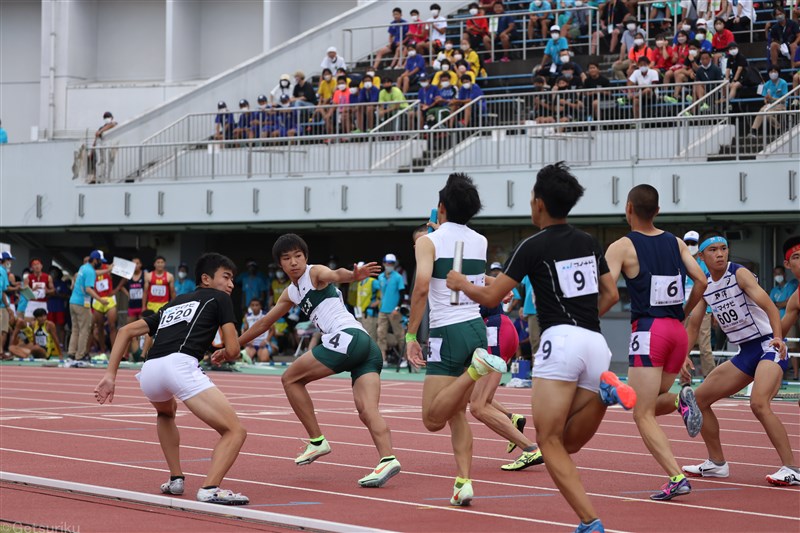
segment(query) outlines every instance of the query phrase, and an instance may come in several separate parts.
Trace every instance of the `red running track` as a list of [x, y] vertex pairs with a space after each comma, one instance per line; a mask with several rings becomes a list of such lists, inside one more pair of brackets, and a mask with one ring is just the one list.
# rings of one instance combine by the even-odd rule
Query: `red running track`
[[[498, 467], [514, 458], [505, 454], [505, 442], [476, 420], [471, 423], [475, 438], [472, 476], [476, 494], [472, 507], [463, 509], [449, 507], [454, 471], [448, 432], [428, 433], [420, 421], [421, 383], [384, 380], [381, 409], [391, 428], [396, 453], [404, 471], [381, 489], [361, 489], [356, 481], [377, 464], [377, 453], [353, 406], [349, 379], [327, 379], [310, 386], [320, 422], [334, 452], [308, 466], [296, 467], [293, 459], [303, 448], [304, 431], [288, 405], [278, 377], [217, 373], [211, 376], [237, 410], [250, 435], [225, 485], [250, 496], [252, 509], [396, 531], [572, 531], [577, 519], [555, 488], [543, 465], [518, 472], [504, 472]], [[768, 486], [763, 476], [778, 469], [778, 457], [745, 402], [732, 400], [719, 403], [716, 411], [721, 422], [726, 455], [732, 469], [729, 479], [693, 479], [693, 494], [668, 502], [652, 502], [648, 498], [666, 479], [642, 443], [629, 412], [610, 408], [596, 436], [575, 458], [583, 480], [608, 531], [800, 532], [800, 490]], [[9, 472], [104, 486], [153, 494], [166, 478], [166, 468], [155, 432], [155, 416], [130, 371], [120, 371], [114, 404], [99, 406], [91, 393], [102, 372], [97, 370], [19, 367], [4, 366], [0, 368], [0, 469]], [[91, 498], [59, 497], [2, 483], [2, 520], [41, 524], [62, 524], [70, 509], [80, 508], [80, 531], [123, 531], [234, 531], [241, 527], [241, 521], [202, 517], [187, 512], [120, 504], [95, 513], [98, 503]], [[187, 499], [192, 497], [206, 471], [216, 434], [181, 407], [178, 422], [181, 429], [183, 466], [187, 477]], [[680, 464], [700, 463], [707, 456], [701, 439], [689, 439], [677, 414], [660, 419]], [[800, 447], [800, 417], [796, 404], [775, 402], [773, 407], [785, 424], [795, 451]], [[530, 415], [530, 389], [500, 389], [496, 397], [515, 412]], [[153, 527], [136, 516], [156, 515]]]

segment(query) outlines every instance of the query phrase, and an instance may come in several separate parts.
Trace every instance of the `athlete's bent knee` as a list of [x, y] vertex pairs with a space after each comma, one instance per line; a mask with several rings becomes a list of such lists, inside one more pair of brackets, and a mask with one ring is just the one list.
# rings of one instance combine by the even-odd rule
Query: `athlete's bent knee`
[[756, 398], [751, 397], [750, 402], [750, 406], [751, 410], [756, 417], [760, 419], [767, 415], [772, 413], [770, 406], [770, 402], [766, 399]]
[[471, 414], [477, 419], [483, 423], [487, 417], [487, 405], [483, 404], [474, 404], [470, 403], [469, 408]]
[[446, 426], [446, 422], [434, 421], [427, 417], [423, 417], [423, 423], [427, 430], [431, 432], [437, 432], [441, 430]]

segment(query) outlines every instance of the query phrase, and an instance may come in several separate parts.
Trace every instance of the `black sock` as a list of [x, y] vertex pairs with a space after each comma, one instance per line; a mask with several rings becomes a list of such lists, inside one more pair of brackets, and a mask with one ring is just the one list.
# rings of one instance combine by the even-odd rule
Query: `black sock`
[[534, 444], [533, 445], [523, 448], [523, 452], [524, 451], [529, 453], [534, 452], [538, 449], [538, 446]]
[[211, 490], [216, 489], [219, 487], [217, 486], [205, 486], [201, 488], [204, 490]]
[[325, 438], [324, 436], [320, 436], [320, 437], [314, 439], [310, 439], [310, 441], [309, 441], [312, 445], [317, 446], [321, 445]]
[[512, 418], [513, 420], [513, 414], [511, 413], [509, 413], [505, 415], [511, 420]]
[[382, 458], [380, 462], [381, 463], [389, 462], [396, 459], [396, 457], [392, 455], [393, 456], [387, 456]]
[[170, 476], [170, 481], [174, 481], [178, 479], [184, 480], [185, 478], [185, 476], [181, 475], [179, 476]]

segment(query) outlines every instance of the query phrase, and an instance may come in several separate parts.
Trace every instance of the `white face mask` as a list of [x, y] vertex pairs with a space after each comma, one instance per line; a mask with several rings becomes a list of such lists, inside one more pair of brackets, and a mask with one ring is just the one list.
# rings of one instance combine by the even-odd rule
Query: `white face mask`
[[417, 52], [414, 50], [409, 50], [407, 54], [409, 56], [407, 57], [412, 57], [416, 56]]
[[261, 103], [263, 104], [259, 104], [259, 109], [264, 110], [268, 109], [266, 103]]
[[354, 87], [351, 87], [350, 90], [350, 94], [353, 95], [357, 94], [358, 92], [358, 88]]
[[332, 78], [332, 76], [330, 75], [324, 75], [323, 78], [325, 81], [330, 81]]
[[344, 91], [346, 88], [346, 84], [339, 84], [338, 86], [337, 84], [337, 89], [341, 91]]
[[564, 55], [560, 56], [560, 61], [563, 63], [568, 63], [570, 60], [570, 56], [568, 55]]
[[656, 41], [656, 47], [661, 47], [665, 45], [665, 41], [661, 40]]
[[560, 36], [560, 33], [554, 32], [552, 33], [551, 34], [551, 38], [554, 40], [558, 40]]
[[691, 31], [691, 26], [687, 24], [683, 24], [681, 28], [683, 31], [687, 32]]
[[583, 1], [581, 0], [576, 0], [575, 5], [577, 7], [582, 7], [583, 3]]
[[692, 245], [687, 245], [687, 248], [691, 255], [693, 256], [697, 254], [698, 252], [699, 246], [696, 244]]
[[419, 82], [419, 83], [421, 87], [428, 87], [430, 82], [424, 81]]
[[417, 22], [419, 21], [419, 16], [415, 15], [412, 15], [412, 21]]
[[371, 82], [364, 82], [364, 88], [367, 89], [371, 89], [373, 87], [373, 83]]
[[697, 57], [698, 51], [693, 49], [688, 51], [688, 56], [691, 58]]
[[393, 264], [384, 264], [384, 268], [386, 272], [393, 272], [395, 269], [395, 265]]
[[285, 273], [282, 271], [277, 271], [276, 274], [276, 278], [281, 281], [285, 279]]
[[734, 57], [738, 55], [738, 49], [730, 49], [729, 52], [730, 55]]
[[702, 41], [705, 40], [706, 36], [706, 34], [704, 33], [698, 33], [696, 34], [696, 38], [698, 41]]
[[463, 59], [463, 55], [461, 53], [457, 53], [453, 55], [455, 56], [454, 57], [455, 61], [459, 61]]
[[106, 124], [110, 124], [113, 120], [112, 118], [105, 118], [104, 121]]
[[375, 77], [375, 71], [373, 70], [371, 70], [366, 72], [367, 75], [373, 78]]
[[779, 78], [779, 74], [775, 72], [770, 72], [769, 75], [770, 79], [774, 81], [778, 79]]
[[438, 17], [440, 12], [439, 10], [432, 10], [431, 13], [433, 17]]
[[453, 46], [451, 43], [447, 43], [446, 45], [445, 43], [445, 50], [452, 50]]
[[678, 37], [677, 42], [680, 44], [685, 44], [687, 40], [686, 37], [682, 36], [680, 37]]
[[280, 86], [285, 88], [289, 87], [290, 83], [288, 80], [283, 80], [281, 81], [280, 82]]
[[472, 84], [468, 82], [464, 82], [462, 85], [463, 88], [467, 90], [471, 90], [470, 89], [472, 85]]
[[470, 15], [474, 16], [478, 14], [479, 10], [477, 8], [473, 8], [469, 10]]
[[635, 39], [634, 40], [634, 45], [637, 46], [641, 46], [644, 44], [644, 40], [639, 38]]
[[634, 23], [628, 23], [626, 26], [627, 29], [632, 32], [636, 30], [637, 25]]
[[442, 81], [440, 85], [442, 88], [446, 88], [450, 87], [451, 83], [448, 81]]
[[186, 272], [181, 271], [179, 272], [178, 273], [178, 278], [182, 280], [186, 278], [187, 274]]
[[775, 277], [774, 275], [774, 282], [777, 284], [782, 284], [784, 280], [784, 276], [780, 275], [776, 275]]
[[447, 64], [443, 65], [442, 64], [441, 70], [446, 72], [449, 71], [449, 65], [445, 65]]
[[648, 66], [644, 65], [639, 67], [639, 71], [643, 74], [645, 74], [648, 72], [649, 68]]
[[540, 0], [534, 0], [534, 5], [537, 7], [541, 7], [542, 3], [542, 1]]

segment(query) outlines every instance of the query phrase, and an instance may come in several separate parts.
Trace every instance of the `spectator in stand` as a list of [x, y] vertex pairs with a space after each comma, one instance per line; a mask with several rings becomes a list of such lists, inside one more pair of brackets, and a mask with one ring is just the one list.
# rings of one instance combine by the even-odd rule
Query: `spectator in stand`
[[[431, 84], [429, 76], [424, 72], [419, 75], [419, 85], [420, 87], [416, 98], [419, 100], [420, 116], [420, 123], [424, 121], [421, 118], [426, 116], [429, 110], [433, 106], [434, 102], [438, 96], [438, 88], [434, 85]], [[416, 115], [411, 120], [417, 120]], [[412, 124], [412, 128], [416, 126], [416, 124]], [[425, 129], [429, 126], [425, 123]]]
[[[788, 93], [788, 85], [786, 81], [780, 78], [780, 72], [777, 66], [771, 66], [768, 73], [769, 79], [764, 85], [763, 90], [765, 105], [760, 109], [760, 113], [766, 111], [766, 108], [772, 105], [771, 110], [776, 111], [782, 111], [786, 109], [783, 104], [779, 104], [773, 105], [774, 101]], [[765, 114], [758, 114], [754, 120], [749, 136], [753, 138], [757, 137], [765, 117]], [[777, 130], [779, 126], [777, 119], [773, 116], [769, 116], [768, 119], [770, 124]]]
[[2, 127], [2, 123], [0, 120], [0, 144], [7, 144], [8, 142], [8, 136], [6, 130]]
[[638, 87], [632, 91], [632, 105], [634, 118], [639, 118], [641, 115], [641, 109], [646, 105], [651, 103], [655, 95], [653, 86], [659, 83], [659, 76], [657, 71], [650, 68], [650, 59], [645, 56], [641, 56], [637, 61], [638, 68], [631, 74], [626, 85]]
[[610, 81], [602, 75], [599, 66], [598, 62], [589, 62], [587, 70], [587, 74], [583, 85], [585, 89], [593, 89], [585, 95], [591, 103], [591, 109], [590, 114], [591, 118], [598, 120], [602, 119], [601, 112], [614, 106], [610, 98], [611, 94], [607, 89], [611, 86]]
[[304, 72], [300, 71], [296, 71], [294, 75], [295, 83], [292, 94], [291, 102], [293, 107], [311, 107], [316, 106], [318, 102], [316, 92], [310, 82], [307, 82]]
[[334, 93], [336, 89], [336, 78], [333, 77], [331, 69], [327, 68], [322, 71], [317, 91], [318, 101], [319, 105], [329, 105], [332, 101]]
[[560, 76], [564, 70], [571, 70], [575, 76], [579, 78], [581, 82], [585, 79], [585, 74], [579, 64], [575, 62], [572, 56], [572, 53], [569, 49], [560, 51], [559, 59], [560, 59], [556, 74], [553, 78], [554, 79]]
[[555, 25], [550, 27], [551, 38], [547, 41], [541, 62], [538, 66], [534, 68], [534, 74], [541, 72], [549, 64], [550, 66], [549, 71], [551, 75], [555, 76], [559, 68], [562, 64], [561, 55], [562, 51], [568, 51], [568, 44], [566, 38], [562, 37], [559, 26]]
[[589, 10], [585, 9], [583, 0], [575, 0], [574, 4], [574, 8], [571, 12], [571, 18], [568, 25], [568, 28], [562, 29], [568, 39], [569, 40], [574, 41], [578, 39], [582, 36], [588, 35], [590, 30], [589, 25]]
[[398, 87], [394, 85], [392, 78], [386, 77], [382, 82], [382, 89], [379, 94], [378, 101], [381, 104], [378, 109], [379, 120], [383, 121], [387, 119], [392, 115], [399, 111], [408, 107], [404, 94]]
[[494, 5], [495, 3], [503, 1], [501, 0], [479, 0], [480, 7], [484, 9], [485, 10], [490, 11]]
[[[675, 85], [672, 96], [665, 95], [664, 100], [669, 103], [676, 103], [683, 98], [682, 93], [686, 87], [678, 84], [688, 83], [695, 80], [695, 73], [699, 66], [699, 43], [696, 41], [690, 41], [687, 55], [680, 67], [670, 71], [672, 73]], [[693, 98], [691, 91], [686, 94], [686, 100], [691, 102]]]
[[493, 5], [493, 11], [494, 15], [488, 19], [489, 25], [489, 35], [483, 36], [483, 41], [485, 50], [489, 51], [489, 57], [484, 61], [487, 63], [494, 62], [495, 58], [494, 52], [501, 44], [503, 49], [503, 55], [500, 59], [501, 62], [510, 62], [509, 55], [510, 43], [515, 31], [516, 26], [513, 16], [504, 14], [504, 6], [502, 2], [498, 2]]
[[470, 41], [465, 39], [461, 43], [461, 50], [464, 55], [464, 59], [469, 63], [470, 69], [477, 77], [480, 76], [486, 77], [486, 72], [482, 72], [480, 59], [477, 53], [473, 48]]
[[[468, 73], [464, 73], [461, 78], [461, 85], [456, 98], [450, 101], [450, 107], [452, 113], [461, 107], [466, 105], [484, 94], [482, 90]], [[467, 106], [464, 110], [461, 118], [458, 122], [459, 126], [468, 127], [473, 126], [473, 116], [472, 111], [475, 106]], [[479, 103], [478, 112], [482, 114], [486, 112], [486, 101], [482, 99]]]
[[450, 113], [449, 106], [450, 101], [456, 98], [457, 92], [455, 85], [451, 82], [449, 77], [442, 77], [437, 85], [438, 89], [436, 98], [426, 114], [426, 121], [428, 126], [437, 123]]
[[418, 53], [423, 54], [432, 54], [438, 52], [444, 45], [446, 41], [447, 19], [441, 15], [441, 7], [435, 3], [430, 6], [431, 17], [426, 20], [429, 40], [418, 44], [417, 49]]
[[553, 90], [560, 93], [557, 99], [559, 122], [564, 122], [583, 121], [586, 117], [583, 95], [569, 92], [573, 88], [570, 83], [572, 81], [565, 76], [562, 76], [557, 79], [556, 84]]
[[576, 72], [576, 63], [567, 63], [562, 67], [561, 72], [561, 77], [567, 81], [569, 91], [583, 88], [582, 77], [580, 73]]
[[529, 21], [527, 31], [528, 40], [533, 40], [536, 29], [540, 29], [540, 38], [545, 40], [548, 33], [548, 28], [553, 25], [554, 18], [555, 14], [552, 10], [551, 3], [547, 0], [532, 0], [529, 6]]
[[338, 55], [337, 49], [333, 46], [332, 46], [327, 49], [326, 55], [323, 59], [320, 65], [321, 69], [330, 69], [331, 72], [336, 71], [341, 68], [346, 70], [347, 66], [344, 58]]
[[299, 111], [292, 107], [291, 97], [287, 94], [280, 95], [280, 104], [275, 108], [274, 115], [274, 124], [272, 133], [272, 137], [293, 137], [297, 135], [298, 125], [299, 120], [298, 117]]
[[[723, 80], [723, 74], [719, 67], [713, 61], [712, 54], [706, 51], [700, 52], [700, 65], [695, 74], [695, 80], [698, 82], [714, 82]], [[694, 85], [693, 95], [695, 99], [702, 98], [706, 93], [712, 89], [711, 83]], [[709, 109], [709, 104], [704, 102], [700, 107], [701, 112]]]
[[235, 121], [232, 113], [228, 112], [226, 103], [223, 101], [218, 102], [218, 111], [215, 120], [215, 129], [214, 140], [225, 140], [233, 138], [234, 127]]
[[337, 133], [342, 133], [346, 134], [350, 133], [351, 118], [349, 105], [351, 100], [348, 84], [348, 78], [341, 74], [337, 79], [337, 88], [333, 96], [333, 103], [336, 107], [338, 128]]
[[705, 51], [712, 52], [713, 48], [708, 32], [705, 28], [701, 28], [699, 27], [695, 34], [695, 39], [699, 45], [700, 52]]
[[388, 69], [400, 68], [403, 60], [402, 53], [402, 44], [407, 36], [408, 28], [407, 21], [402, 18], [402, 9], [396, 6], [392, 11], [393, 20], [391, 21], [387, 31], [389, 35], [387, 45], [377, 51], [373, 67], [376, 70], [380, 68], [380, 63], [384, 55], [392, 54], [392, 60]]
[[[362, 80], [363, 86], [358, 93], [358, 104], [378, 104], [380, 89], [373, 84], [373, 78], [366, 73]], [[369, 131], [373, 129], [376, 109], [376, 105], [360, 105], [357, 111], [357, 119], [358, 129], [365, 131]]]
[[427, 31], [425, 23], [420, 21], [419, 11], [416, 9], [412, 9], [410, 13], [411, 17], [411, 21], [408, 25], [407, 30], [407, 34], [402, 43], [404, 47], [412, 46], [416, 48], [417, 45], [427, 41]]
[[546, 84], [546, 78], [537, 75], [532, 78], [533, 85], [532, 92], [537, 93], [533, 98], [531, 110], [529, 112], [529, 119], [534, 120], [540, 124], [540, 117], [547, 117], [553, 114], [554, 109], [550, 95], [551, 88]]
[[673, 38], [672, 44], [675, 45], [679, 44], [681, 34], [687, 36], [683, 42], [687, 44], [695, 38], [695, 34], [689, 21], [683, 21], [680, 26], [680, 28], [675, 34]]
[[94, 144], [96, 145], [99, 140], [101, 139], [103, 134], [113, 128], [117, 125], [111, 112], [107, 110], [103, 115], [103, 125], [96, 131]]
[[272, 112], [268, 104], [268, 99], [266, 95], [262, 94], [257, 97], [258, 108], [253, 114], [251, 125], [252, 135], [257, 138], [270, 136], [272, 127]]
[[466, 61], [462, 59], [456, 65], [456, 72], [458, 79], [458, 87], [461, 88], [462, 80], [465, 75], [470, 78], [470, 82], [474, 83], [476, 79], [475, 73], [470, 70], [469, 65]]
[[790, 61], [795, 57], [800, 40], [800, 28], [796, 22], [787, 18], [784, 10], [779, 7], [774, 10], [776, 23], [771, 26], [769, 30], [769, 47], [770, 53], [769, 57], [771, 66], [778, 66], [779, 57], [783, 56]]
[[178, 265], [177, 278], [174, 283], [176, 296], [187, 294], [196, 290], [196, 283], [188, 275], [188, 267], [187, 263], [183, 262]]
[[[645, 35], [638, 28], [638, 23], [630, 16], [625, 23], [626, 30], [621, 36], [622, 43], [620, 48], [619, 59], [613, 63], [612, 70], [615, 79], [621, 80], [625, 79], [629, 76], [628, 72], [636, 67], [638, 59], [642, 54], [630, 53], [637, 48], [637, 43], [641, 43], [639, 46], [639, 51], [645, 43]], [[636, 59], [631, 58], [636, 55]]]
[[736, 33], [743, 32], [749, 32], [750, 29], [757, 16], [755, 10], [752, 0], [738, 0], [738, 2], [729, 3], [730, 11], [727, 20], [727, 25], [729, 29]]
[[720, 59], [726, 52], [731, 43], [735, 41], [733, 34], [731, 31], [725, 28], [725, 21], [721, 18], [716, 18], [714, 24], [715, 32], [712, 38], [712, 50], [714, 53], [714, 61], [718, 64]]
[[[473, 2], [468, 7], [471, 18], [467, 19], [465, 26], [465, 30], [461, 40], [470, 42], [470, 48], [474, 49], [482, 44], [484, 37], [488, 36], [489, 32], [488, 20], [485, 18], [480, 18], [485, 15], [485, 11]], [[462, 42], [461, 50], [466, 50]]]
[[672, 52], [672, 64], [664, 75], [664, 84], [670, 84], [674, 82], [676, 71], [684, 69], [685, 65], [684, 64], [689, 55], [690, 47], [689, 43], [690, 41], [688, 32], [684, 30], [680, 30], [673, 41]]
[[651, 64], [651, 68], [655, 69], [663, 76], [665, 76], [672, 66], [675, 58], [675, 53], [673, 47], [669, 45], [668, 35], [664, 34], [661, 34], [656, 37], [655, 43], [655, 47], [652, 51]]
[[729, 45], [727, 53], [726, 69], [725, 74], [725, 79], [729, 80], [728, 93], [728, 101], [735, 99], [737, 93], [745, 84], [750, 85], [748, 75], [748, 59], [741, 54], [737, 44], [734, 42]]
[[569, 29], [573, 19], [573, 10], [575, 6], [575, 0], [559, 0], [556, 6], [562, 10], [557, 13], [556, 20], [556, 24], [560, 26], [562, 30], [562, 34], [569, 39]]
[[640, 58], [645, 57], [652, 63], [654, 59], [654, 51], [647, 46], [645, 36], [643, 32], [639, 31], [634, 38], [632, 47], [628, 48], [627, 59], [618, 61], [613, 64], [612, 68], [615, 78], [620, 80], [629, 78], [637, 67]]
[[397, 79], [397, 84], [403, 93], [407, 93], [410, 85], [416, 83], [419, 75], [425, 71], [425, 61], [423, 56], [419, 54], [418, 55], [414, 45], [409, 44], [407, 52], [407, 57], [404, 70]]
[[245, 99], [241, 99], [239, 102], [239, 107], [240, 113], [234, 131], [234, 139], [252, 138], [253, 133], [252, 128], [252, 120], [253, 116], [249, 109], [249, 102]]
[[602, 29], [592, 36], [599, 45], [600, 38], [605, 38], [609, 40], [609, 53], [614, 54], [621, 37], [627, 29], [626, 26], [629, 20], [633, 20], [633, 16], [629, 12], [624, 0], [612, 0], [601, 5], [600, 24]]
[[457, 85], [458, 81], [458, 77], [452, 68], [449, 60], [446, 59], [442, 61], [441, 68], [433, 77], [433, 84], [440, 87], [441, 79], [448, 79], [451, 85]]
[[280, 102], [283, 95], [291, 97], [293, 94], [292, 79], [288, 72], [280, 76], [278, 85], [276, 85], [270, 93], [271, 103], [274, 106]]
[[[54, 292], [47, 300], [48, 319], [55, 324], [57, 333], [57, 339], [60, 346], [64, 347], [65, 338], [66, 314], [67, 306], [70, 296], [70, 289], [68, 284], [63, 280], [63, 271], [58, 267], [54, 265], [50, 267], [50, 275], [53, 280]], [[0, 312], [4, 312], [1, 308]]]

